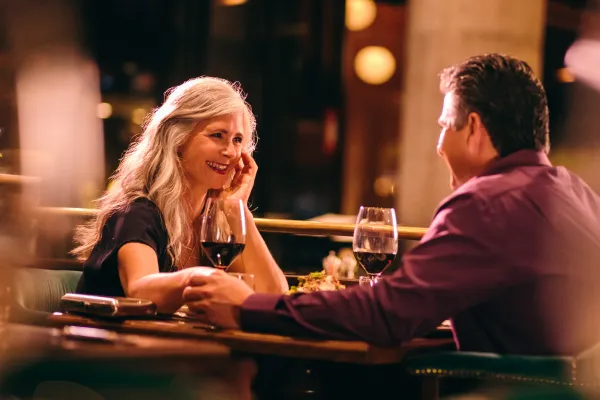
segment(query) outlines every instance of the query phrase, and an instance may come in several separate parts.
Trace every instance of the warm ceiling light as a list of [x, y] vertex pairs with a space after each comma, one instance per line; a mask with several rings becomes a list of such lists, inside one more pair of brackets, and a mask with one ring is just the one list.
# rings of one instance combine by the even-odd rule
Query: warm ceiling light
[[234, 6], [241, 5], [247, 2], [247, 0], [220, 0], [220, 4], [226, 6]]
[[396, 68], [396, 60], [390, 51], [384, 47], [378, 46], [368, 46], [361, 49], [356, 55], [354, 63], [355, 72], [360, 79], [366, 83], [374, 85], [379, 85], [385, 83], [394, 75]]
[[345, 20], [345, 24], [348, 30], [353, 31], [357, 31], [362, 30], [370, 26], [375, 20], [377, 12], [377, 7], [373, 0], [346, 0]]
[[97, 106], [97, 117], [103, 119], [105, 119], [109, 118], [112, 114], [113, 109], [112, 108], [111, 104], [107, 103], [103, 102], [105, 103], [99, 103]]

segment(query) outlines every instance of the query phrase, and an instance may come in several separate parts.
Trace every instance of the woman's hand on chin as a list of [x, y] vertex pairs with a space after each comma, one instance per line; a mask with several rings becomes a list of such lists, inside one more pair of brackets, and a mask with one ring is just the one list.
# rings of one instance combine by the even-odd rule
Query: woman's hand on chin
[[242, 200], [243, 204], [246, 205], [253, 187], [258, 168], [257, 164], [250, 154], [244, 151], [243, 150], [238, 164], [235, 168], [235, 172], [230, 187], [220, 192], [220, 198], [238, 200]]

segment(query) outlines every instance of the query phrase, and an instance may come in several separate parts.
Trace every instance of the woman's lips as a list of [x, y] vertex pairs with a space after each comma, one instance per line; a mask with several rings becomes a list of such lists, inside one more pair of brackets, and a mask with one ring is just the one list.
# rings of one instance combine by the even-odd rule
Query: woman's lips
[[222, 175], [226, 174], [228, 168], [228, 164], [224, 164], [216, 162], [210, 161], [206, 161], [207, 165], [214, 171], [219, 174], [223, 174]]

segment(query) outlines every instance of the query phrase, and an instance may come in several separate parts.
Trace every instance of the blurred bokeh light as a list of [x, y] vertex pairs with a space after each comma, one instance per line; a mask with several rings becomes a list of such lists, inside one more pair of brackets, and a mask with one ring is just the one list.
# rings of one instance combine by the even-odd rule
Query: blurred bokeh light
[[354, 65], [357, 76], [366, 83], [374, 85], [379, 85], [385, 83], [394, 75], [396, 68], [396, 61], [392, 53], [387, 48], [379, 46], [367, 46], [358, 51], [355, 58]]
[[377, 7], [373, 0], [346, 0], [346, 7], [345, 24], [347, 29], [351, 31], [359, 31], [368, 28], [375, 21], [377, 14]]

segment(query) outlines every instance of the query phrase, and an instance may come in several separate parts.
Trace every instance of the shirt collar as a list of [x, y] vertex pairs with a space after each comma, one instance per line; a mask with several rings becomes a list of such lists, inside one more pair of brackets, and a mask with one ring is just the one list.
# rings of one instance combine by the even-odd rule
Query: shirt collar
[[528, 166], [552, 166], [547, 154], [541, 151], [529, 150], [519, 150], [504, 157], [496, 160], [479, 176], [491, 175], [519, 167]]

